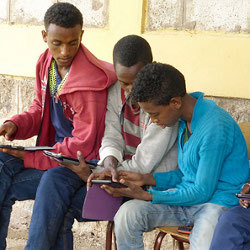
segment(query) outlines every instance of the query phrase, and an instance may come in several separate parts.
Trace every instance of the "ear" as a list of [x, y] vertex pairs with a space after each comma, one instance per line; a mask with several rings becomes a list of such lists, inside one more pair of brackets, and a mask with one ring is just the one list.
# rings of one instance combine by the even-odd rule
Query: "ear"
[[47, 42], [47, 32], [44, 30], [42, 30], [41, 34], [42, 32], [42, 35], [44, 42], [48, 43]]
[[81, 31], [80, 41], [82, 41], [82, 37], [84, 33], [84, 30]]
[[182, 98], [180, 97], [175, 97], [171, 98], [169, 105], [173, 108], [179, 110], [182, 106]]

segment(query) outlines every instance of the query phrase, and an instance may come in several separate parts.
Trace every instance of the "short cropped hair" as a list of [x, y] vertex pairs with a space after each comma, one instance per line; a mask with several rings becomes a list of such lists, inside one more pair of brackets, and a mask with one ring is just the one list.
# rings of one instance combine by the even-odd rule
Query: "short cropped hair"
[[137, 102], [152, 102], [157, 105], [168, 105], [173, 97], [183, 97], [186, 93], [185, 79], [182, 73], [172, 66], [167, 64], [157, 63], [152, 63], [143, 67], [141, 71], [137, 75], [132, 88], [131, 95], [132, 99]]
[[69, 3], [61, 2], [60, 2], [53, 4], [46, 12], [44, 18], [44, 24], [47, 31], [49, 25], [52, 24], [58, 25], [58, 26], [66, 28], [72, 28], [79, 24], [79, 25], [83, 26], [83, 18], [81, 12], [73, 5]]
[[114, 66], [117, 62], [119, 63], [123, 66], [128, 67], [132, 66], [138, 63], [139, 62], [141, 62], [145, 64], [151, 63], [153, 59], [151, 48], [148, 42], [143, 38], [139, 36], [135, 35], [129, 35], [120, 39], [115, 45], [113, 51], [113, 60]]

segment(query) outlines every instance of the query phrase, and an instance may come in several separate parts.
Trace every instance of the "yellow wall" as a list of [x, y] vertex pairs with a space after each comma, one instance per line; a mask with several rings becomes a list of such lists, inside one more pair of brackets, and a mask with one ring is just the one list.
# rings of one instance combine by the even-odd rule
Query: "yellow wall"
[[[205, 32], [176, 31], [172, 29], [153, 32], [143, 32], [144, 17], [143, 8], [143, 0], [110, 0], [109, 9], [109, 26], [102, 29], [86, 29], [83, 38], [83, 43], [97, 56], [102, 59], [112, 62], [112, 50], [115, 43], [122, 37], [129, 34], [137, 34], [143, 36], [151, 44], [154, 56], [154, 60], [171, 64], [183, 72], [186, 78], [188, 91], [204, 91], [206, 95], [235, 97], [250, 98], [250, 34], [233, 34]], [[8, 25], [1, 24], [0, 27], [1, 36], [0, 43], [0, 74], [4, 74], [20, 76], [35, 76], [35, 65], [39, 55], [46, 48], [46, 44], [43, 43], [41, 34], [42, 26]]]

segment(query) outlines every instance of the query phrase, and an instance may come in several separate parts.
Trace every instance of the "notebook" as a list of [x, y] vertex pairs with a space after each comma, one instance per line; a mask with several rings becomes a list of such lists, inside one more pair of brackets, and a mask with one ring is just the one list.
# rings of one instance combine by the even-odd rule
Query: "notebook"
[[82, 217], [86, 219], [99, 220], [104, 220], [113, 221], [113, 219], [115, 215], [122, 203], [123, 199], [123, 197], [113, 197], [100, 187], [102, 185], [100, 184], [92, 184], [86, 195], [85, 201], [83, 207]]

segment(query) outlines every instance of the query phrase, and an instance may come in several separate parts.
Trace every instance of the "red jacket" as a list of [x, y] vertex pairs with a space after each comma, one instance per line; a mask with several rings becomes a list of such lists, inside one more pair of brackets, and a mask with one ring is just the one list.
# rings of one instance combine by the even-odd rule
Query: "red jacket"
[[[108, 87], [116, 81], [116, 76], [114, 72], [113, 65], [98, 59], [92, 54], [81, 44], [72, 64], [66, 81], [61, 90], [59, 97], [63, 104], [65, 117], [72, 121], [73, 125], [72, 137], [66, 137], [62, 143], [56, 143], [54, 152], [59, 152], [67, 156], [76, 157], [76, 152], [80, 150], [86, 160], [95, 159], [99, 159], [99, 150], [104, 132], [105, 124], [105, 116], [107, 100]], [[26, 139], [38, 134], [37, 145], [51, 146], [54, 142], [55, 134], [55, 130], [50, 119], [50, 97], [48, 83], [48, 74], [51, 63], [52, 57], [48, 49], [39, 58], [36, 68], [36, 84], [35, 88], [36, 96], [31, 106], [27, 112], [13, 116], [10, 120], [16, 124], [18, 129], [12, 139]], [[24, 162], [25, 168], [34, 168], [42, 170], [46, 170], [59, 165], [45, 156], [41, 150], [35, 152], [26, 152]]]

